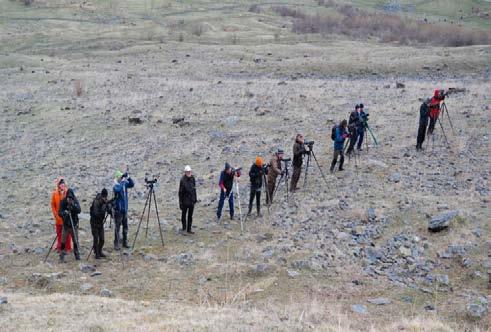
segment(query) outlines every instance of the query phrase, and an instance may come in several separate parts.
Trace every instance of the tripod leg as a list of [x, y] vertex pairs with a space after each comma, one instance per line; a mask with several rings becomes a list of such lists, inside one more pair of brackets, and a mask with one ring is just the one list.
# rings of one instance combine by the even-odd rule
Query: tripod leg
[[153, 195], [154, 199], [155, 209], [157, 217], [157, 219], [159, 227], [160, 234], [161, 238], [162, 246], [164, 246], [163, 234], [159, 217], [157, 205], [156, 200], [155, 192], [152, 190]]
[[455, 132], [452, 121], [451, 120], [448, 109], [445, 103], [444, 104], [443, 102], [442, 107], [446, 113], [452, 130], [452, 132], [455, 136]]
[[136, 242], [143, 219], [147, 206], [149, 199], [150, 196], [148, 196], [146, 200], [142, 214], [137, 228], [137, 231], [135, 235], [134, 241], [132, 247], [134, 250]]
[[304, 181], [304, 188], [305, 188], [307, 184], [307, 180], [308, 172], [311, 156], [311, 155], [309, 152], [307, 159], [305, 170]]
[[440, 118], [437, 118], [438, 123], [439, 123], [442, 130], [443, 135], [448, 146], [450, 146], [449, 142], [448, 141], [447, 137], [442, 124]]
[[[78, 237], [74, 227], [73, 220], [71, 214], [72, 213], [69, 213], [70, 219], [72, 230], [72, 235], [77, 249], [76, 250], [78, 251], [78, 255], [80, 255], [80, 249], [81, 249], [78, 241]], [[75, 251], [75, 248], [74, 249]]]
[[145, 233], [145, 239], [147, 239], [148, 233], [149, 224], [149, 220], [151, 209], [152, 204], [151, 204], [153, 196], [152, 198], [152, 196], [153, 188], [150, 188], [149, 193], [149, 198], [147, 214], [147, 219]]
[[44, 262], [45, 264], [49, 256], [51, 251], [52, 251], [53, 246], [55, 243], [58, 237], [58, 235], [56, 235], [52, 243], [46, 256], [44, 260]]
[[237, 197], [239, 210], [239, 214], [241, 229], [241, 234], [243, 231], [243, 226], [242, 213], [241, 209], [240, 194], [238, 181], [237, 177], [235, 182], [236, 184]]
[[322, 177], [324, 180], [327, 186], [328, 184], [329, 186], [327, 179], [326, 179], [324, 174], [320, 166], [316, 157], [316, 156], [312, 150], [311, 153], [314, 158], [314, 160], [320, 172]]

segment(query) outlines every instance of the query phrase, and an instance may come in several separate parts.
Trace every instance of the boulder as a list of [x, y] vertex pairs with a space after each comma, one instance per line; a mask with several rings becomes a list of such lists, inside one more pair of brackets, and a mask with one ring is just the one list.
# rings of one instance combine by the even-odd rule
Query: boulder
[[365, 306], [361, 304], [356, 304], [351, 306], [351, 310], [356, 313], [363, 314], [368, 314], [368, 310], [367, 310], [366, 306]]
[[467, 313], [470, 318], [475, 319], [481, 319], [487, 313], [487, 309], [488, 303], [485, 297], [480, 296], [475, 299], [467, 305]]
[[390, 300], [385, 298], [380, 297], [378, 298], [368, 299], [367, 301], [372, 304], [379, 305], [386, 305], [391, 303], [391, 301]]
[[101, 288], [100, 295], [102, 297], [112, 297], [113, 295], [111, 291], [105, 288], [103, 288], [102, 290]]
[[446, 228], [450, 225], [450, 221], [458, 215], [458, 211], [454, 210], [441, 214], [432, 217], [428, 225], [428, 230], [432, 232], [438, 232]]

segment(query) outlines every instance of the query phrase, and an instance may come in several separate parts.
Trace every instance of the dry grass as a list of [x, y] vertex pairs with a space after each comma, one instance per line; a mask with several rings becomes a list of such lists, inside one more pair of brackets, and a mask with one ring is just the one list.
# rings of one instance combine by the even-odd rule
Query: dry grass
[[78, 79], [74, 81], [74, 90], [75, 94], [77, 97], [81, 97], [82, 96], [84, 92], [83, 83], [80, 79]]
[[396, 42], [407, 45], [416, 43], [455, 47], [474, 45], [489, 45], [491, 41], [491, 34], [487, 31], [467, 28], [451, 24], [429, 24], [409, 18], [404, 18], [398, 15], [366, 11], [347, 5], [336, 7], [336, 13], [332, 15], [309, 15], [300, 10], [285, 6], [273, 6], [272, 9], [280, 15], [295, 18], [291, 31], [301, 34], [313, 33], [346, 35], [356, 39], [376, 38], [382, 42]]

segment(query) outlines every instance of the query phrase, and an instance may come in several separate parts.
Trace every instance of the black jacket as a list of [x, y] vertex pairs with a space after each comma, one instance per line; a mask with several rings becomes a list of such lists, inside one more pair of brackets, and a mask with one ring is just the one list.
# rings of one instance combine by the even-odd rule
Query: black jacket
[[301, 167], [303, 162], [303, 155], [307, 153], [308, 153], [305, 148], [304, 144], [297, 142], [295, 142], [293, 146], [293, 161], [292, 163], [294, 167]]
[[263, 174], [267, 174], [267, 168], [265, 173], [263, 173], [263, 167], [259, 167], [255, 164], [253, 164], [250, 169], [249, 174], [251, 185], [251, 190], [261, 190], [263, 181]]
[[[79, 221], [78, 216], [81, 212], [80, 204], [74, 194], [72, 189], [68, 189], [66, 197], [62, 200], [60, 204], [60, 208], [58, 214], [63, 219], [63, 223], [64, 227], [72, 227], [71, 222], [73, 220], [73, 227], [78, 227]], [[71, 202], [68, 202], [70, 198]], [[71, 214], [71, 220], [69, 219]]]
[[358, 127], [360, 122], [360, 119], [357, 111], [352, 111], [349, 117], [348, 125], [355, 125], [353, 126]]
[[420, 114], [419, 123], [424, 126], [428, 124], [429, 115], [430, 109], [427, 103], [422, 103], [422, 104], [420, 107]]
[[185, 175], [180, 179], [179, 192], [179, 203], [180, 207], [190, 207], [195, 205], [197, 201], [197, 196], [196, 191], [195, 180], [194, 176], [188, 177]]
[[90, 216], [90, 222], [93, 223], [99, 224], [103, 223], [104, 218], [109, 208], [109, 204], [103, 200], [99, 192], [94, 200], [91, 207]]

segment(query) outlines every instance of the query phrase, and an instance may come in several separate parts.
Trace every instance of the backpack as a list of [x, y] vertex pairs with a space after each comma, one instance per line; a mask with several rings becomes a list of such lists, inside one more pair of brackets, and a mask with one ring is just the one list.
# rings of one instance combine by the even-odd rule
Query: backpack
[[337, 126], [333, 126], [331, 132], [331, 138], [334, 142], [336, 139], [336, 132]]

